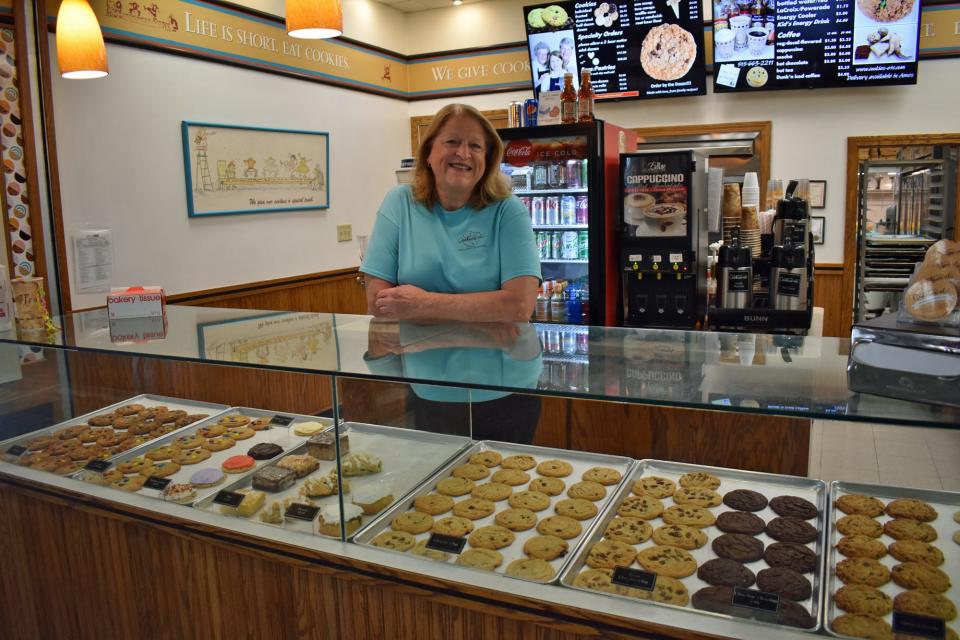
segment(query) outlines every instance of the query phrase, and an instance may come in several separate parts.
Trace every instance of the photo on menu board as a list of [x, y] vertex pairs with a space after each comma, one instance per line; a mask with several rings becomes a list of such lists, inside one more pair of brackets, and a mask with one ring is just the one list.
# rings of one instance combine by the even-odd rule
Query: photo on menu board
[[920, 22], [920, 0], [825, 0], [816, 4], [805, 0], [713, 0], [714, 30], [714, 88], [716, 92], [909, 84], [917, 83], [917, 59]]
[[698, 0], [636, 0], [620, 3], [597, 0], [582, 2], [566, 2], [523, 7], [534, 93], [537, 98], [541, 92], [562, 89], [564, 72], [574, 73], [574, 87], [579, 85], [579, 69], [591, 69], [591, 80], [597, 100], [630, 99], [702, 95], [706, 93], [705, 59], [702, 17]]

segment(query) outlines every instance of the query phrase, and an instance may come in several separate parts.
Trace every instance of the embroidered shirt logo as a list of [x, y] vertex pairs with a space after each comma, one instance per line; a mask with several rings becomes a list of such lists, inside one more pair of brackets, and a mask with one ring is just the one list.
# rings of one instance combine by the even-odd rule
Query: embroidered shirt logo
[[484, 234], [477, 231], [466, 231], [458, 238], [458, 242], [461, 251], [469, 249], [478, 248], [484, 246], [483, 239], [484, 241]]

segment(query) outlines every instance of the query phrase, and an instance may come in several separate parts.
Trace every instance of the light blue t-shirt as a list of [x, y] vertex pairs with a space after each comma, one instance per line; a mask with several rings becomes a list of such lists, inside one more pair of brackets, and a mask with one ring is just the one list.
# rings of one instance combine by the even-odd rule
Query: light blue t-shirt
[[394, 284], [409, 284], [435, 293], [471, 293], [499, 290], [504, 282], [520, 276], [532, 276], [541, 279], [539, 255], [529, 215], [522, 203], [515, 197], [509, 197], [479, 210], [468, 206], [454, 211], [446, 211], [437, 203], [432, 211], [414, 200], [410, 185], [395, 186], [386, 196], [379, 210], [360, 271]]

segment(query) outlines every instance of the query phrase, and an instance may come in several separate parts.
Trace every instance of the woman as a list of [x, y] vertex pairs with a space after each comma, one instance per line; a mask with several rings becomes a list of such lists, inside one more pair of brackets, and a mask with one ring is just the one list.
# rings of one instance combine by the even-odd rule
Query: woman
[[[470, 321], [476, 323], [527, 322], [532, 314], [541, 277], [539, 258], [529, 214], [523, 204], [511, 194], [510, 184], [499, 168], [504, 147], [494, 128], [475, 108], [461, 104], [450, 104], [438, 111], [418, 150], [413, 185], [397, 185], [387, 195], [380, 208], [360, 271], [365, 274], [368, 311], [379, 323], [387, 320], [430, 321]], [[426, 393], [414, 386], [411, 398], [417, 427], [449, 432], [452, 426], [459, 432], [473, 424], [472, 435], [530, 441], [540, 412], [539, 398], [497, 393], [483, 402], [468, 402], [476, 397], [461, 389], [433, 387], [443, 393]], [[503, 421], [505, 411], [517, 420]]]
[[564, 75], [563, 62], [560, 52], [555, 50], [550, 52], [549, 57], [549, 72], [541, 75], [539, 87], [540, 92], [549, 91], [560, 91], [563, 87], [563, 77]]

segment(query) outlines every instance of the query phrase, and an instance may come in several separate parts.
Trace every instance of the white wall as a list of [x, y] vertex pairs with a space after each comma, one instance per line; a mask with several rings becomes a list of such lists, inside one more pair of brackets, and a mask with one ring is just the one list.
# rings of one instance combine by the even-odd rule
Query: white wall
[[407, 15], [408, 54], [429, 53], [518, 42], [526, 40], [522, 6], [537, 3], [526, 0], [492, 0], [488, 2], [465, 4], [460, 6], [412, 13]]
[[[55, 77], [53, 87], [64, 224], [67, 235], [84, 223], [111, 227], [115, 233], [116, 285], [160, 284], [171, 294], [354, 266], [358, 264], [357, 243], [336, 243], [336, 223], [353, 223], [354, 235], [369, 230], [382, 196], [393, 184], [397, 158], [408, 154], [409, 132], [407, 105], [400, 101], [239, 68], [120, 46], [107, 46], [111, 73], [105, 80], [67, 81]], [[318, 211], [187, 218], [180, 126], [181, 120], [325, 131], [330, 132], [330, 209]], [[103, 294], [78, 294], [73, 284], [71, 292], [75, 309], [103, 304]], [[73, 282], [73, 250], [67, 252]]]
[[[773, 121], [771, 175], [782, 178], [803, 177], [827, 180], [827, 209], [813, 210], [813, 214], [826, 216], [825, 245], [817, 247], [817, 263], [839, 263], [843, 261], [843, 242], [846, 182], [846, 137], [852, 136], [916, 133], [960, 132], [960, 120], [955, 107], [960, 59], [921, 61], [918, 86], [769, 92], [760, 94], [713, 94], [697, 97], [602, 104], [597, 107], [598, 117], [622, 126], [640, 127], [764, 120]], [[484, 109], [505, 108], [508, 102], [530, 97], [525, 91], [455, 99]], [[451, 100], [433, 100], [410, 103], [410, 116], [430, 114]]]

